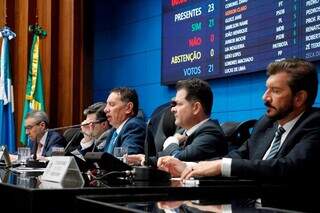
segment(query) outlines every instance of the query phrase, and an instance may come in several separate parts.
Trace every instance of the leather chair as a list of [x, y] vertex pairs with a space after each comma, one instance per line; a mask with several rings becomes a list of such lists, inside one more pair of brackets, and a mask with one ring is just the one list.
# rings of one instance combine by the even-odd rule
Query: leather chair
[[228, 150], [229, 152], [240, 147], [250, 136], [252, 130], [257, 120], [255, 119], [245, 121], [241, 122], [226, 122], [221, 125], [222, 128], [224, 132], [226, 139], [228, 143]]
[[67, 146], [65, 148], [65, 153], [70, 152], [77, 148], [80, 144], [81, 139], [83, 138], [83, 134], [81, 133], [80, 128], [71, 128], [64, 131], [63, 136], [66, 140], [67, 142]]
[[177, 128], [175, 124], [175, 118], [172, 112], [171, 111], [171, 102], [168, 102], [156, 108], [152, 114], [150, 120], [150, 129], [152, 133], [156, 152], [157, 153], [162, 150], [163, 144], [167, 137], [171, 136], [176, 132]]

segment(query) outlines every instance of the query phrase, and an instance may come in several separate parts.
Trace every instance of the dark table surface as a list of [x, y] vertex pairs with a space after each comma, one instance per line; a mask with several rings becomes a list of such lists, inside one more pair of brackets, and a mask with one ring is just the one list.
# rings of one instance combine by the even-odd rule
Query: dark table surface
[[[314, 202], [306, 204], [299, 201], [306, 200], [308, 200], [306, 194], [297, 193], [292, 187], [285, 184], [263, 183], [252, 180], [247, 180], [235, 178], [229, 178], [215, 177], [192, 180], [182, 184], [179, 180], [162, 181], [141, 181], [116, 179], [98, 180], [90, 179], [84, 174], [85, 182], [83, 186], [77, 185], [77, 181], [65, 184], [60, 184], [41, 181], [41, 172], [36, 172], [18, 173], [3, 169], [0, 169], [0, 200], [14, 210], [24, 210], [24, 212], [82, 212], [86, 206], [93, 206], [85, 202], [79, 202], [78, 196], [92, 196], [89, 198], [95, 200], [98, 198], [103, 203], [107, 203], [113, 199], [119, 199], [126, 203], [133, 199], [139, 199], [132, 202], [146, 201], [146, 196], [149, 198], [156, 198], [163, 201], [183, 201], [192, 205], [187, 201], [198, 200], [208, 200], [217, 204], [243, 203], [249, 201], [254, 201], [259, 197], [267, 201], [265, 206], [276, 208], [284, 208], [294, 210], [303, 210], [312, 211], [317, 207]], [[292, 194], [299, 202], [297, 202], [287, 196]]]

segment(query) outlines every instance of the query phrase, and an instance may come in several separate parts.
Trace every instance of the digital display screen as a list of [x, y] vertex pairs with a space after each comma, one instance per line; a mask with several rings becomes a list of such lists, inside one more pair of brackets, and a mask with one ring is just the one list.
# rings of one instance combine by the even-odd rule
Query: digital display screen
[[320, 0], [162, 0], [162, 58], [161, 83], [166, 84], [174, 84], [177, 80], [195, 77], [210, 79], [265, 70], [269, 62], [291, 58], [304, 58], [310, 61], [320, 60]]

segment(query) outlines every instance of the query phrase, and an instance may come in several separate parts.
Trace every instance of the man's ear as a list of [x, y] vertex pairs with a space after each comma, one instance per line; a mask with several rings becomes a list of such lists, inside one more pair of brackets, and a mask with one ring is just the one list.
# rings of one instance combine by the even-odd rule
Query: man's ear
[[202, 109], [202, 106], [200, 102], [198, 101], [197, 101], [193, 103], [193, 113], [194, 115], [199, 114]]
[[294, 101], [295, 106], [300, 108], [301, 107], [306, 104], [306, 103], [308, 96], [307, 92], [304, 90], [302, 90], [300, 91], [295, 94]]
[[133, 103], [132, 102], [128, 102], [126, 105], [126, 113], [129, 114], [133, 113]]
[[42, 120], [39, 124], [39, 126], [40, 126], [42, 130], [46, 129], [47, 127], [46, 123], [43, 121]]

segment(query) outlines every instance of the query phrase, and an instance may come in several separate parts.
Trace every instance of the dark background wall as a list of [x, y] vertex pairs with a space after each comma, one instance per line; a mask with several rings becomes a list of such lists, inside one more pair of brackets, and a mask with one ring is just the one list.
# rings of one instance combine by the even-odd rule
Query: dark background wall
[[[175, 95], [175, 89], [161, 85], [161, 29], [162, 25], [161, 8], [161, 0], [133, 0], [113, 1], [102, 1], [96, 0], [94, 7], [94, 26], [95, 30], [94, 44], [93, 99], [97, 101], [100, 100], [105, 100], [109, 90], [114, 87], [121, 86], [129, 86], [135, 88], [139, 94], [141, 106], [147, 116], [150, 116], [155, 107], [169, 100]], [[214, 80], [209, 81], [214, 93], [214, 104], [212, 116], [221, 122], [234, 120], [239, 121], [259, 117], [264, 113], [265, 109], [261, 98], [265, 88], [265, 82], [266, 78], [265, 71], [261, 71], [253, 74], [244, 75]], [[319, 105], [320, 99], [318, 94], [316, 104]]]

